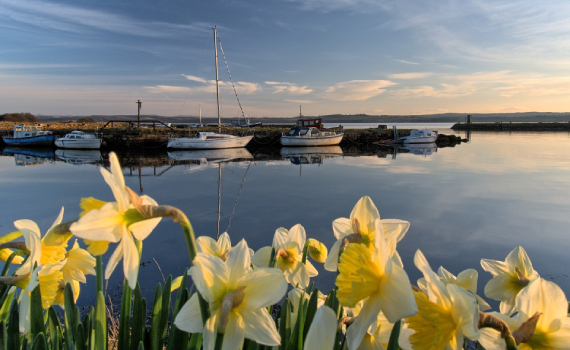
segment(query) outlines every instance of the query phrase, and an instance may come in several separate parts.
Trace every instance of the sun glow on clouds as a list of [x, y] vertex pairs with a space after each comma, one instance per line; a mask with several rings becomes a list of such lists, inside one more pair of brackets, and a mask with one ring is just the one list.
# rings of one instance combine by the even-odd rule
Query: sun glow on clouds
[[353, 80], [346, 82], [341, 82], [327, 89], [322, 95], [322, 97], [328, 100], [345, 101], [362, 101], [379, 95], [385, 92], [385, 88], [391, 86], [396, 85], [396, 83], [386, 80]]
[[417, 72], [415, 73], [407, 73], [391, 74], [387, 76], [391, 79], [400, 79], [404, 80], [415, 79], [419, 79], [427, 77], [433, 75], [433, 73], [425, 72]]
[[[188, 87], [174, 86], [160, 85], [145, 87], [146, 90], [152, 93], [167, 93], [180, 92], [203, 93], [215, 93], [215, 80], [207, 80], [203, 78], [190, 75], [181, 74], [188, 80], [201, 83], [204, 85], [197, 87]], [[234, 83], [236, 91], [240, 94], [251, 94], [257, 91], [261, 90], [257, 83], [243, 82], [238, 82]], [[225, 90], [232, 90], [231, 83], [219, 81], [219, 88]]]
[[273, 89], [273, 93], [287, 92], [292, 95], [306, 95], [314, 91], [306, 86], [297, 86], [296, 84], [285, 82], [280, 82], [266, 81], [265, 84], [270, 85]]

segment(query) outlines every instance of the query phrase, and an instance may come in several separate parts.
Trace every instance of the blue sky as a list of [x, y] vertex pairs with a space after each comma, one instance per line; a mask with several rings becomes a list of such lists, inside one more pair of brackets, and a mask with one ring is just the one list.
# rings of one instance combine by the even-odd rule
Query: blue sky
[[[300, 104], [307, 115], [342, 114], [380, 114], [489, 113], [538, 111], [567, 112], [570, 99], [570, 1], [445, 0], [216, 0], [200, 1], [188, 0], [88, 1], [0, 0], [0, 113], [17, 112], [54, 115], [136, 114], [136, 100], [142, 100], [142, 114], [175, 115], [197, 115], [200, 105], [203, 116], [212, 117], [216, 114], [213, 27], [216, 26], [245, 114], [251, 117], [290, 117], [298, 114]], [[219, 65], [223, 118], [238, 116], [238, 107], [220, 50]]]

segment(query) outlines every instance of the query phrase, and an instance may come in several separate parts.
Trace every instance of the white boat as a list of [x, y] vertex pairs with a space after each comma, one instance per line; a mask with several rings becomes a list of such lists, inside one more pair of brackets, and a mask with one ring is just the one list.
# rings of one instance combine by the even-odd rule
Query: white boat
[[331, 146], [340, 144], [344, 135], [342, 132], [338, 133], [334, 131], [322, 131], [315, 127], [301, 127], [295, 126], [285, 135], [281, 135], [280, 141], [282, 145], [287, 147], [306, 146]]
[[199, 132], [193, 137], [176, 138], [170, 139], [167, 145], [167, 148], [183, 149], [219, 149], [245, 147], [250, 142], [254, 135], [243, 136], [239, 136], [221, 133], [220, 101], [219, 96], [218, 62], [217, 47], [217, 39], [218, 39], [216, 27], [214, 27], [215, 59], [217, 104], [218, 122], [218, 133], [208, 132]]
[[62, 137], [55, 140], [55, 145], [60, 148], [77, 149], [99, 149], [103, 141], [95, 135], [76, 130]]
[[438, 135], [437, 132], [426, 128], [422, 130], [412, 130], [409, 136], [402, 137], [401, 139], [404, 144], [427, 143], [434, 143], [437, 139]]
[[252, 154], [245, 148], [231, 148], [229, 149], [215, 149], [193, 150], [172, 150], [167, 152], [169, 158], [175, 161], [192, 161], [200, 164], [204, 164], [226, 162], [240, 160], [253, 160]]

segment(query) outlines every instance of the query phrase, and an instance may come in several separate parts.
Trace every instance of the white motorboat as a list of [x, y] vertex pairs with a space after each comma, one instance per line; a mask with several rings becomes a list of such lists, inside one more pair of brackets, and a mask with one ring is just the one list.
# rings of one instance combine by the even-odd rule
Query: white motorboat
[[216, 27], [214, 27], [215, 59], [216, 81], [217, 106], [218, 120], [218, 133], [208, 132], [199, 132], [193, 137], [174, 138], [169, 140], [166, 148], [185, 149], [219, 149], [245, 147], [250, 142], [254, 135], [240, 136], [226, 134], [222, 134], [221, 129], [220, 104], [219, 93], [218, 64], [217, 43], [218, 37]]
[[438, 135], [437, 132], [426, 128], [422, 130], [412, 130], [409, 136], [402, 137], [401, 139], [404, 144], [428, 143], [434, 143], [437, 139]]
[[75, 149], [99, 149], [102, 143], [102, 139], [93, 134], [89, 134], [82, 131], [78, 131], [76, 130], [62, 137], [55, 140], [55, 145], [60, 148]]
[[335, 131], [322, 131], [315, 127], [301, 127], [295, 126], [286, 135], [282, 135], [280, 139], [281, 144], [288, 147], [295, 146], [332, 146], [340, 144], [344, 135], [343, 131], [339, 133]]

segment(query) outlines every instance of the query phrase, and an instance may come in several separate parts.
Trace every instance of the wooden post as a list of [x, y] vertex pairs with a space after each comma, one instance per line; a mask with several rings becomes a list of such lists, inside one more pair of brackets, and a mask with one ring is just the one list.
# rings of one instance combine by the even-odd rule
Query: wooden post
[[140, 129], [140, 114], [142, 103], [139, 98], [139, 100], [136, 102], [138, 105], [138, 116], [137, 120], [138, 122], [138, 126]]

